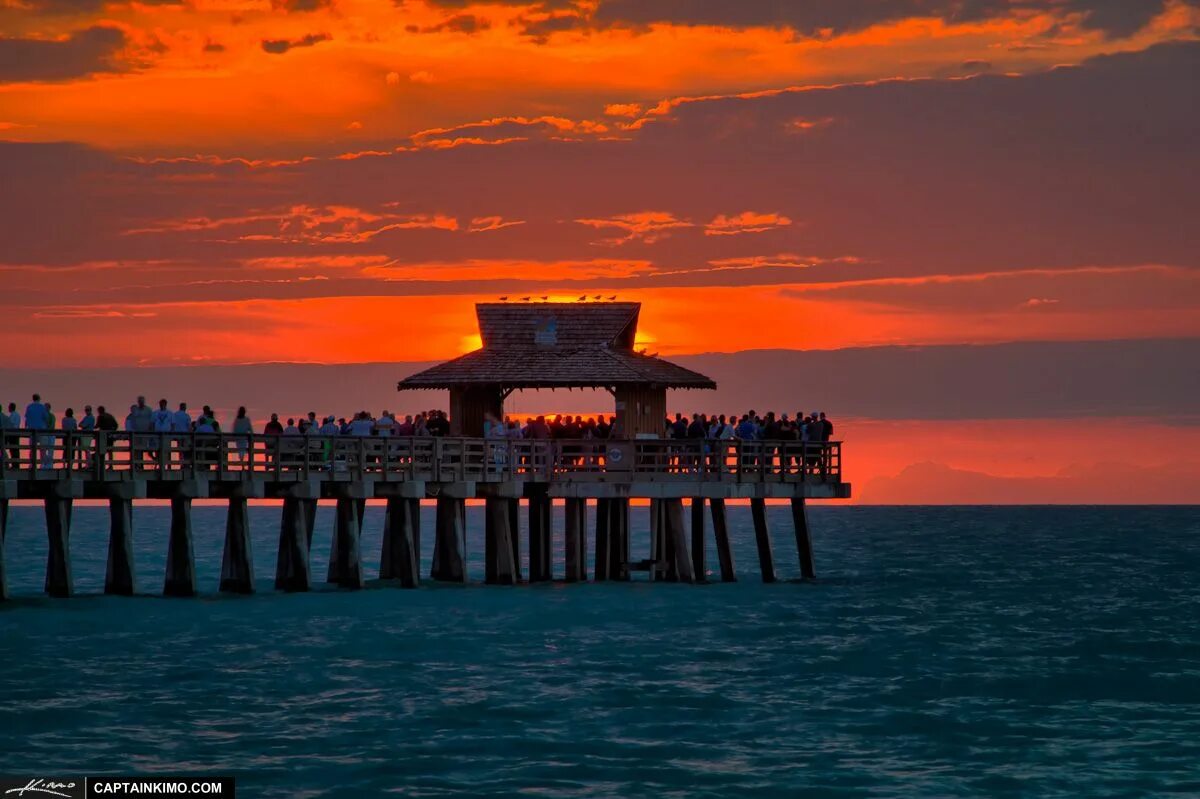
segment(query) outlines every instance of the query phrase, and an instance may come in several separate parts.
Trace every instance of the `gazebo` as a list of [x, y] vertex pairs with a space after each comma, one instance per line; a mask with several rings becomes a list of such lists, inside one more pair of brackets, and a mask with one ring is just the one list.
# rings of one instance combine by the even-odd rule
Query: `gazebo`
[[716, 389], [713, 379], [662, 359], [634, 350], [641, 303], [631, 302], [527, 303], [478, 303], [476, 309], [482, 348], [409, 376], [398, 383], [398, 390], [449, 389], [451, 433], [464, 436], [482, 436], [485, 416], [489, 413], [503, 419], [503, 402], [513, 391], [527, 389], [589, 388], [609, 390], [615, 400], [616, 426], [613, 437], [661, 436], [668, 389]]

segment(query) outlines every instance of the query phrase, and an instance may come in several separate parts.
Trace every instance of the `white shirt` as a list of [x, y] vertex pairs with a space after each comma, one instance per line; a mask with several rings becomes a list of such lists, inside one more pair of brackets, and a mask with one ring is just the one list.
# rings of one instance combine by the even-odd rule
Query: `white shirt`
[[171, 428], [172, 432], [191, 432], [191, 419], [189, 414], [184, 410], [179, 410], [174, 413], [172, 419]]
[[335, 436], [339, 434], [339, 429], [336, 423], [331, 421], [328, 421], [319, 428], [319, 433], [324, 436]]
[[349, 434], [353, 436], [370, 436], [374, 427], [374, 422], [369, 419], [359, 419], [354, 421], [350, 425], [350, 429]]

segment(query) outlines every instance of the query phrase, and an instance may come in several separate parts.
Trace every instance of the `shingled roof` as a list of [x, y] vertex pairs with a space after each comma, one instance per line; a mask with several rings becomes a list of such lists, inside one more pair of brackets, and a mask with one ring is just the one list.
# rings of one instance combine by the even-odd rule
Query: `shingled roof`
[[398, 384], [399, 389], [443, 389], [472, 385], [497, 385], [506, 389], [572, 387], [603, 387], [643, 383], [660, 387], [711, 389], [717, 387], [710, 378], [661, 359], [633, 351], [640, 305], [632, 302], [595, 302], [591, 303], [483, 303], [476, 306], [483, 348], [405, 378]]

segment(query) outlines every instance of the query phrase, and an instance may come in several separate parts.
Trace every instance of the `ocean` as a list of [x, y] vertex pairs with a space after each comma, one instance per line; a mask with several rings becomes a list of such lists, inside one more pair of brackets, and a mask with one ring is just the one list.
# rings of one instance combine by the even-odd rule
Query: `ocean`
[[[250, 507], [259, 594], [251, 597], [216, 595], [224, 522], [221, 507], [195, 507], [196, 555], [202, 598], [102, 597], [108, 517], [105, 507], [76, 507], [71, 547], [78, 598], [56, 601], [41, 596], [46, 540], [40, 507], [11, 508], [6, 557], [13, 600], [0, 605], [0, 774], [187, 773], [236, 776], [239, 796], [294, 797], [448, 796], [687, 797], [800, 796], [1175, 797], [1200, 795], [1200, 507], [814, 507], [811, 511], [818, 580], [800, 583], [788, 508], [769, 507], [780, 584], [760, 583], [748, 507], [729, 508], [739, 582], [692, 586], [659, 583], [392, 588], [282, 595], [272, 590], [279, 506]], [[169, 508], [138, 506], [134, 515], [139, 589], [155, 596], [162, 590]], [[369, 578], [378, 567], [383, 507], [370, 506], [362, 542]], [[314, 575], [325, 576], [333, 508], [321, 507], [314, 547]], [[482, 508], [470, 508], [469, 566], [473, 580], [482, 580]], [[634, 551], [647, 549], [645, 510], [634, 508]], [[423, 509], [424, 575], [432, 546], [432, 508]], [[562, 575], [561, 541], [556, 541], [555, 575]]]

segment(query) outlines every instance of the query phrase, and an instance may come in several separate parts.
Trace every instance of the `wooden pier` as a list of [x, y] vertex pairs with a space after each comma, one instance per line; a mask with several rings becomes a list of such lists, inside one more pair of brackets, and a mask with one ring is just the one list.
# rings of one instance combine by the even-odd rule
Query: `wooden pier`
[[[220, 499], [229, 502], [219, 591], [251, 594], [255, 589], [247, 499], [281, 500], [275, 589], [305, 592], [315, 581], [311, 543], [318, 500], [335, 501], [336, 513], [326, 581], [351, 590], [364, 585], [361, 529], [366, 499], [387, 500], [379, 577], [410, 589], [420, 584], [420, 500], [437, 499], [431, 580], [466, 583], [466, 500], [485, 500], [485, 582], [504, 585], [554, 580], [552, 508], [560, 500], [565, 507], [563, 580], [587, 581], [588, 500], [596, 501], [593, 581], [620, 581], [642, 570], [653, 580], [704, 582], [707, 504], [722, 581], [736, 580], [725, 509], [727, 499], [750, 499], [763, 581], [777, 579], [764, 500], [790, 499], [801, 575], [815, 576], [806, 500], [849, 498], [851, 486], [842, 480], [840, 442], [705, 440], [519, 440], [454, 437], [347, 437], [77, 432], [12, 430], [0, 432], [0, 598], [8, 595], [4, 563], [4, 536], [10, 500], [42, 501], [49, 541], [45, 591], [61, 598], [73, 594], [70, 550], [72, 511], [76, 500], [106, 500], [110, 508], [110, 540], [104, 592], [129, 595], [139, 592], [134, 559], [134, 503], [143, 499], [169, 500], [172, 508], [163, 594], [188, 597], [197, 593], [191, 510], [193, 499]], [[630, 499], [650, 499], [651, 551], [643, 558], [629, 551]], [[527, 500], [529, 572], [522, 575], [518, 523], [521, 499]]]

